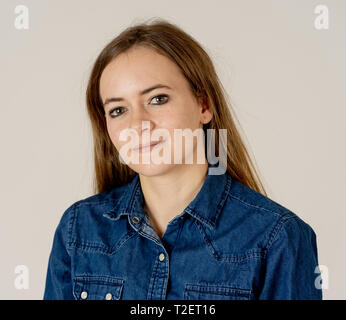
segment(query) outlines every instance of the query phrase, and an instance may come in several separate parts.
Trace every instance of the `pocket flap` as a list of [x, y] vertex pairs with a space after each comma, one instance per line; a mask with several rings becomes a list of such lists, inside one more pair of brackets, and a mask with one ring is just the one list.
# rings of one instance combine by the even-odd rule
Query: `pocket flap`
[[209, 284], [211, 285], [203, 284], [204, 285], [198, 284], [186, 284], [184, 291], [184, 299], [189, 300], [249, 300], [251, 295], [251, 290], [247, 289], [242, 289], [229, 286], [221, 285]]
[[73, 292], [75, 299], [80, 300], [119, 300], [121, 297], [124, 281], [123, 279], [114, 277], [106, 276], [84, 275], [82, 276], [76, 276], [74, 279], [74, 287]]

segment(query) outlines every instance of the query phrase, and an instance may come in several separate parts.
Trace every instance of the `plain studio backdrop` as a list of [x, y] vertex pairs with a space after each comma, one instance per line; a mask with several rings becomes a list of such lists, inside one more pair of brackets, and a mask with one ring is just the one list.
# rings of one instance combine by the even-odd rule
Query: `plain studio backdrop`
[[[74, 202], [92, 194], [92, 138], [85, 105], [85, 89], [91, 66], [101, 49], [127, 26], [156, 17], [163, 18], [179, 26], [198, 40], [210, 55], [231, 101], [239, 121], [245, 141], [258, 168], [270, 198], [294, 212], [310, 225], [316, 231], [319, 259], [325, 281], [324, 299], [346, 299], [346, 241], [344, 233], [346, 222], [345, 192], [346, 188], [346, 92], [345, 87], [346, 61], [346, 1], [336, 0], [314, 1], [285, 0], [160, 1], [68, 0], [24, 1], [2, 0], [0, 4], [0, 109], [1, 177], [0, 187], [1, 213], [0, 236], [1, 255], [0, 272], [0, 299], [42, 299], [49, 255], [55, 229], [64, 211]], [[20, 11], [15, 11], [18, 5], [24, 5], [28, 15], [28, 29], [20, 29], [15, 23]], [[324, 21], [318, 17], [323, 13], [317, 5], [324, 5]], [[23, 283], [23, 274], [28, 281]]]

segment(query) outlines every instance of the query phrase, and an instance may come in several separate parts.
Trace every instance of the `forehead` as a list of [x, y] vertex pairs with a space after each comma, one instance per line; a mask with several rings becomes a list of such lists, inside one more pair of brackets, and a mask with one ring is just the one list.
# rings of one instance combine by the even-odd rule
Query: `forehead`
[[175, 89], [186, 87], [186, 80], [177, 65], [167, 57], [158, 53], [153, 49], [141, 47], [131, 49], [126, 52], [122, 53], [110, 62], [103, 71], [100, 80], [100, 93], [102, 98], [111, 94], [115, 94], [123, 96], [127, 94], [131, 95], [158, 83], [170, 86]]

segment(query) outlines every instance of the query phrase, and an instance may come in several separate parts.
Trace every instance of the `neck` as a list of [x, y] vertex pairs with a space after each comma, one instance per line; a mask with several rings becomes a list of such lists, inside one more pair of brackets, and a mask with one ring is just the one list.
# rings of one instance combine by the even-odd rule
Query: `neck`
[[160, 238], [166, 229], [167, 225], [173, 218], [181, 213], [196, 196], [202, 187], [206, 177], [208, 169], [208, 163], [204, 164], [182, 165], [175, 166], [170, 170], [161, 175], [150, 177], [139, 175], [142, 190], [145, 202], [144, 209], [148, 212], [148, 216], [153, 226], [156, 230]]

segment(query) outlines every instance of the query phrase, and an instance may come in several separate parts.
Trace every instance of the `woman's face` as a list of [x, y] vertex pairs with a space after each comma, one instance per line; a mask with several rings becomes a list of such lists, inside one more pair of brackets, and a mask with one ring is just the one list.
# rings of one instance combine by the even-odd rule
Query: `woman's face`
[[[202, 130], [204, 124], [209, 122], [212, 117], [210, 110], [196, 99], [191, 91], [188, 83], [177, 65], [168, 58], [147, 47], [135, 47], [118, 56], [105, 67], [100, 79], [100, 94], [105, 112], [108, 133], [113, 144], [118, 151], [131, 149], [126, 154], [129, 157], [133, 156], [135, 160], [128, 161], [122, 156], [123, 161], [133, 170], [145, 176], [151, 176], [158, 175], [171, 170], [181, 163], [184, 164], [187, 156], [193, 155], [193, 164], [197, 163], [196, 153], [197, 137], [193, 138], [192, 147], [185, 152], [186, 139], [182, 138], [182, 144], [177, 143], [174, 134], [175, 129], [189, 129], [193, 130], [198, 129]], [[144, 146], [159, 140], [165, 140], [153, 149], [133, 150], [131, 148], [139, 144]], [[165, 162], [158, 164], [152, 158], [164, 155], [165, 148]], [[174, 150], [182, 155], [180, 163], [175, 160]], [[159, 129], [166, 134], [154, 138], [153, 132], [159, 133]], [[144, 90], [158, 86], [163, 86], [143, 93]], [[121, 138], [121, 134], [128, 134], [127, 138]], [[138, 141], [133, 137], [138, 136]]]

